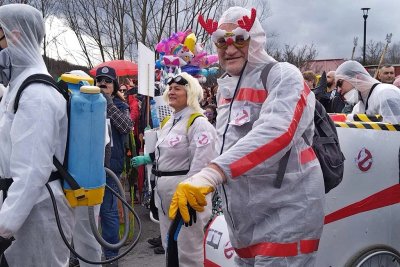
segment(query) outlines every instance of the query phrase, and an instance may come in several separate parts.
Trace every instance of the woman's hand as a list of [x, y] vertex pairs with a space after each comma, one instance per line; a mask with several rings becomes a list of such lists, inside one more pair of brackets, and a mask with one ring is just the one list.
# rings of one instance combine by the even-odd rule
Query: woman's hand
[[152, 163], [152, 159], [151, 159], [149, 154], [146, 154], [142, 156], [137, 156], [132, 158], [130, 162], [131, 166], [134, 167], [139, 167], [139, 166]]

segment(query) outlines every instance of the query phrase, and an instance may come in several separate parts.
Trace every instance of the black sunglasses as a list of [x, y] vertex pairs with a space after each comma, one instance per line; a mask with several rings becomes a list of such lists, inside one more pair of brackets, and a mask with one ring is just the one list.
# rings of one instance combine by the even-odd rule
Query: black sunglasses
[[171, 83], [176, 83], [180, 85], [187, 85], [189, 83], [186, 79], [179, 75], [175, 77], [172, 77], [168, 78], [167, 83], [169, 85], [173, 84]]
[[343, 83], [343, 80], [338, 80], [336, 84], [336, 86], [337, 88], [342, 87]]
[[96, 83], [101, 83], [103, 80], [104, 82], [109, 84], [113, 82], [114, 81], [110, 78], [104, 77], [100, 77], [96, 78]]

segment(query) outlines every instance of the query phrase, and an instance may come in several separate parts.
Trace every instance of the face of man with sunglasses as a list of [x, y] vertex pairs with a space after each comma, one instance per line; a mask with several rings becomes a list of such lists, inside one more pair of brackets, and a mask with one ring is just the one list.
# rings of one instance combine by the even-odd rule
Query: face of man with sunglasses
[[113, 92], [114, 88], [114, 84], [112, 79], [108, 77], [103, 76], [99, 76], [97, 77], [96, 78], [96, 86], [100, 87], [103, 92], [108, 95], [111, 96]]
[[168, 98], [168, 104], [173, 108], [175, 112], [178, 112], [182, 110], [186, 107], [187, 107], [187, 92], [185, 87], [188, 86], [188, 82], [182, 77], [178, 75], [174, 79], [170, 79], [167, 83], [169, 85]]
[[[221, 67], [229, 74], [233, 76], [239, 76], [244, 65], [248, 57], [248, 53], [250, 38], [247, 33], [239, 34], [236, 29], [238, 29], [238, 25], [230, 23], [226, 23], [221, 25], [217, 31], [213, 34], [213, 38], [214, 42], [217, 47], [218, 56]], [[222, 35], [220, 36], [214, 36], [216, 35]]]
[[336, 85], [338, 92], [343, 96], [348, 92], [354, 88], [354, 86], [350, 83], [347, 81], [339, 79], [338, 81], [337, 79]]

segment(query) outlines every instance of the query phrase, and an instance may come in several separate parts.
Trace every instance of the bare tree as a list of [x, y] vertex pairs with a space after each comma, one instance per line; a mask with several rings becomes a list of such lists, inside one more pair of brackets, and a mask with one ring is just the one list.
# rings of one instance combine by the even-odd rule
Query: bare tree
[[[206, 42], [209, 37], [196, 21], [200, 13], [206, 18], [216, 19], [226, 7], [235, 4], [244, 5], [247, 1], [190, 0], [167, 0], [163, 1], [155, 0], [61, 0], [62, 6], [62, 16], [66, 21], [68, 26], [75, 34], [82, 50], [82, 54], [86, 61], [88, 66], [92, 68], [94, 59], [93, 51], [99, 51], [100, 57], [102, 61], [113, 59], [135, 58], [137, 53], [137, 43], [141, 42], [152, 49], [162, 39], [168, 37], [174, 32], [183, 31], [190, 29], [195, 33], [199, 42]], [[259, 18], [266, 18], [268, 13], [268, 3], [264, 1], [257, 1], [256, 6]]]
[[400, 61], [400, 42], [398, 42], [390, 45], [386, 54], [384, 62], [391, 64], [399, 63]]
[[318, 53], [316, 48], [315, 48], [314, 44], [297, 47], [296, 45], [292, 45], [285, 44], [284, 48], [282, 49], [278, 49], [271, 51], [268, 53], [278, 61], [282, 61], [291, 63], [299, 68], [306, 67], [307, 62], [315, 59]]
[[[51, 26], [53, 23], [54, 16], [56, 15], [59, 2], [55, 0], [33, 0], [29, 2], [29, 3], [40, 11], [41, 11], [44, 20]], [[45, 60], [47, 65], [49, 64], [47, 52], [47, 47], [56, 41], [57, 37], [61, 34], [58, 34], [52, 38], [48, 39], [48, 35], [47, 33], [44, 37], [43, 42], [43, 56]]]
[[[382, 42], [376, 42], [372, 40], [371, 40], [367, 43], [366, 47], [365, 60], [365, 65], [378, 65], [380, 57], [382, 53], [385, 46], [386, 45]], [[362, 61], [362, 57], [359, 57], [355, 59], [361, 63]], [[360, 48], [361, 53], [362, 55], [363, 47]]]

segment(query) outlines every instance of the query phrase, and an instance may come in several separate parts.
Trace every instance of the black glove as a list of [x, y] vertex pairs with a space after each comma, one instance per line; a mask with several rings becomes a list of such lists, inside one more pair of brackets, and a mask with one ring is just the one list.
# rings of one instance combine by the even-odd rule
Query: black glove
[[0, 236], [0, 255], [2, 255], [6, 249], [10, 246], [15, 239], [12, 237], [8, 239], [4, 238]]
[[197, 222], [197, 214], [195, 210], [189, 205], [188, 206], [190, 218], [190, 221], [188, 223], [184, 223], [185, 227], [192, 226], [192, 224]]
[[107, 104], [107, 106], [111, 104], [113, 104], [112, 98], [108, 95], [103, 92], [103, 90], [101, 90], [102, 95], [105, 97]]

